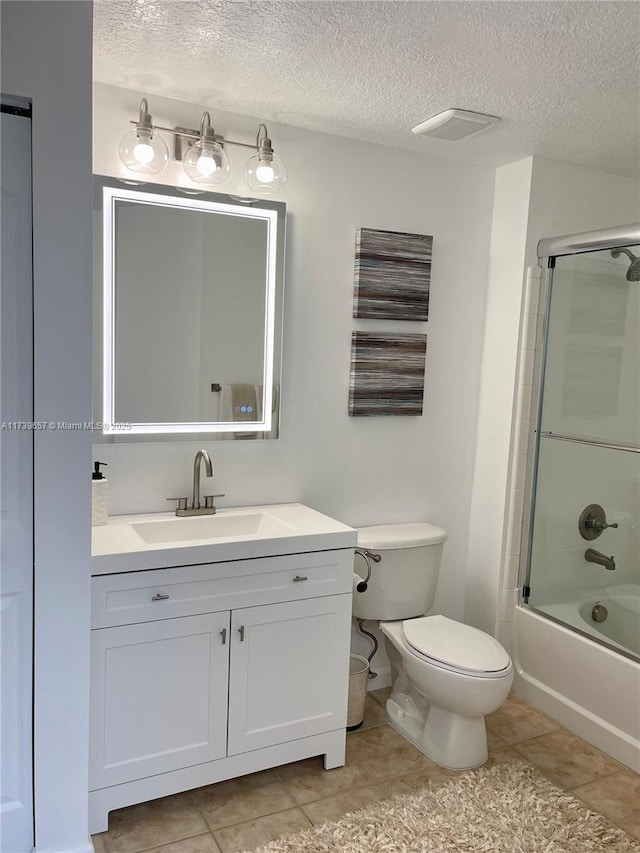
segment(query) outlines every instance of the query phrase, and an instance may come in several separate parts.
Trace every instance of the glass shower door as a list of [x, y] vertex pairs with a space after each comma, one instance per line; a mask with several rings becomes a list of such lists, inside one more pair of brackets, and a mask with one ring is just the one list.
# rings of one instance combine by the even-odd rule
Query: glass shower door
[[610, 249], [557, 257], [551, 276], [537, 464], [528, 585], [529, 606], [590, 637], [633, 656], [640, 656], [640, 614], [638, 610], [640, 583], [640, 281], [626, 279], [640, 274], [640, 260], [634, 269], [631, 255], [640, 254], [636, 246], [622, 252]]

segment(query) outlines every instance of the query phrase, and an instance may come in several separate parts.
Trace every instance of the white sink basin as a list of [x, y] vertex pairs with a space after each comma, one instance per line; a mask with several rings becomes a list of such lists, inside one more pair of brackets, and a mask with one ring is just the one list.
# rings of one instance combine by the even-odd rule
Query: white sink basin
[[302, 504], [293, 503], [219, 509], [215, 515], [207, 516], [179, 517], [169, 513], [160, 513], [109, 517], [107, 524], [92, 528], [92, 574], [96, 575], [265, 557], [342, 548], [354, 548], [357, 542], [357, 534], [353, 529]]
[[225, 514], [195, 517], [175, 518], [164, 520], [132, 523], [131, 527], [146, 543], [151, 544], [179, 542], [250, 536], [271, 536], [293, 531], [292, 526], [265, 512], [246, 514]]

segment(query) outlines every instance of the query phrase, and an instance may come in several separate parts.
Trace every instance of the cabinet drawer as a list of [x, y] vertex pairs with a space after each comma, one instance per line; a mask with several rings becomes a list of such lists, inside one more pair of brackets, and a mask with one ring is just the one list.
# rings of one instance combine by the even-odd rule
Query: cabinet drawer
[[92, 581], [92, 628], [100, 628], [221, 611], [231, 609], [350, 592], [353, 567], [353, 549], [342, 549], [320, 552], [119, 574], [95, 577]]

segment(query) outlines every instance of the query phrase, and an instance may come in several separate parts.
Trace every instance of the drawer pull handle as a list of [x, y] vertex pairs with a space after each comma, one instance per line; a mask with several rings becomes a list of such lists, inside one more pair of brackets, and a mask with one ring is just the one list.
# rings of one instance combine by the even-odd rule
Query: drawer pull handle
[[240, 628], [238, 629], [240, 636], [240, 642], [242, 642], [244, 641], [245, 631], [245, 626], [240, 626]]
[[220, 635], [222, 639], [222, 645], [226, 645], [227, 633], [227, 628], [225, 627], [220, 631]]
[[162, 594], [158, 593], [152, 597], [151, 600], [154, 601], [160, 601], [169, 599], [171, 597], [167, 594]]
[[305, 576], [296, 575], [293, 579], [293, 582], [300, 582], [307, 581], [309, 577]]

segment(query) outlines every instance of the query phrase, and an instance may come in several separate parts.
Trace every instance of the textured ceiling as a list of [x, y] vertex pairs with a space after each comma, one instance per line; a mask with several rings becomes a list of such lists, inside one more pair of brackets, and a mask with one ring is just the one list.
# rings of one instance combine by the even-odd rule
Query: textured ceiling
[[[389, 146], [496, 166], [530, 155], [562, 160], [621, 175], [640, 177], [640, 3], [635, 0], [602, 2], [445, 0], [394, 2], [287, 0], [95, 0], [94, 76], [96, 81], [347, 137], [374, 140]], [[410, 127], [450, 106], [502, 116], [502, 122], [484, 135], [452, 143], [414, 136]]]

